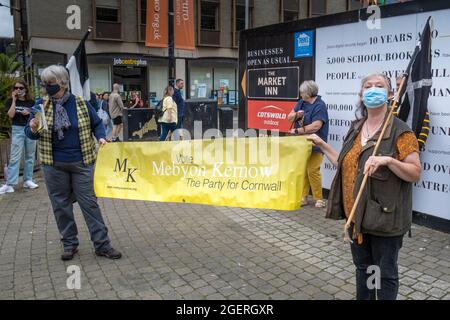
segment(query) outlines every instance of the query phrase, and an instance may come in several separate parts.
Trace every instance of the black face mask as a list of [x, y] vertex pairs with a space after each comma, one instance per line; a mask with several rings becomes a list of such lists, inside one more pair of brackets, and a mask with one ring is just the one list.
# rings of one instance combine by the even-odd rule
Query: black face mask
[[59, 92], [61, 88], [59, 84], [54, 84], [52, 85], [46, 85], [45, 88], [46, 92], [51, 96], [52, 96]]

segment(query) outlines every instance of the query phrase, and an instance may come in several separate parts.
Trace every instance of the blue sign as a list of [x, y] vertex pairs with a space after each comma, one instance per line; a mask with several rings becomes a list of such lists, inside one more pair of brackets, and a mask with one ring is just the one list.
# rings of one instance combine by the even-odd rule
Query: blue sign
[[313, 55], [313, 35], [314, 31], [305, 31], [303, 32], [299, 32], [295, 33], [294, 38], [295, 43], [294, 46], [294, 56], [295, 58], [304, 57], [312, 57]]

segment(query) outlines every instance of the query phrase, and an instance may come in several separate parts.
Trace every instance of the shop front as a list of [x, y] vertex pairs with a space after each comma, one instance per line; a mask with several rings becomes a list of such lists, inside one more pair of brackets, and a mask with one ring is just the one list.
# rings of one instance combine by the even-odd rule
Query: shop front
[[199, 59], [187, 60], [188, 80], [185, 89], [187, 97], [191, 99], [212, 99], [217, 100], [219, 106], [222, 105], [237, 105], [238, 99], [237, 66], [238, 68], [237, 60], [233, 59], [226, 59], [222, 58], [218, 59], [208, 59], [203, 58]]
[[138, 92], [140, 98], [144, 100], [146, 106], [148, 107], [158, 99], [162, 98], [164, 87], [167, 82], [167, 59], [163, 58], [157, 58], [132, 54], [97, 54], [88, 56], [89, 70], [91, 90], [95, 92], [110, 92], [114, 83], [120, 84], [120, 93], [124, 102], [125, 106], [129, 106], [133, 92]]

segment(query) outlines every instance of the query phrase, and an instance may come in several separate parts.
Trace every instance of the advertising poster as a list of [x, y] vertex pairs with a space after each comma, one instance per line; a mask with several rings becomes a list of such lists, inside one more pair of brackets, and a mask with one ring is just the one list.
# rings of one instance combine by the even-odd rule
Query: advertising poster
[[255, 37], [247, 39], [246, 58], [246, 68], [245, 72], [247, 93], [247, 124], [249, 128], [273, 130], [278, 130], [282, 132], [288, 132], [291, 124], [287, 119], [287, 115], [291, 112], [299, 98], [299, 86], [303, 80], [313, 79], [314, 31], [290, 33], [265, 37]]

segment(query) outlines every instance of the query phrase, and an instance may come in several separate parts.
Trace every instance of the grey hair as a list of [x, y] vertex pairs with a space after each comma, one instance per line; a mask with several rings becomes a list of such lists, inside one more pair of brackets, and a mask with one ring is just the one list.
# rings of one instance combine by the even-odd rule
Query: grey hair
[[310, 97], [314, 97], [317, 96], [319, 88], [315, 82], [316, 81], [310, 80], [306, 80], [301, 84], [299, 89], [301, 93], [303, 93]]
[[361, 97], [364, 86], [367, 81], [371, 79], [376, 77], [380, 77], [384, 79], [388, 90], [388, 92], [392, 90], [391, 82], [389, 78], [383, 73], [379, 72], [374, 72], [376, 73], [372, 73], [368, 74], [362, 78], [361, 82], [360, 95], [359, 93], [360, 98], [357, 104], [357, 107], [355, 113], [356, 119], [366, 118], [367, 116], [367, 109], [363, 102], [362, 101], [362, 97]]
[[51, 65], [43, 70], [41, 74], [41, 80], [42, 82], [47, 83], [53, 80], [62, 87], [67, 88], [69, 84], [69, 75], [65, 67], [60, 65]]

